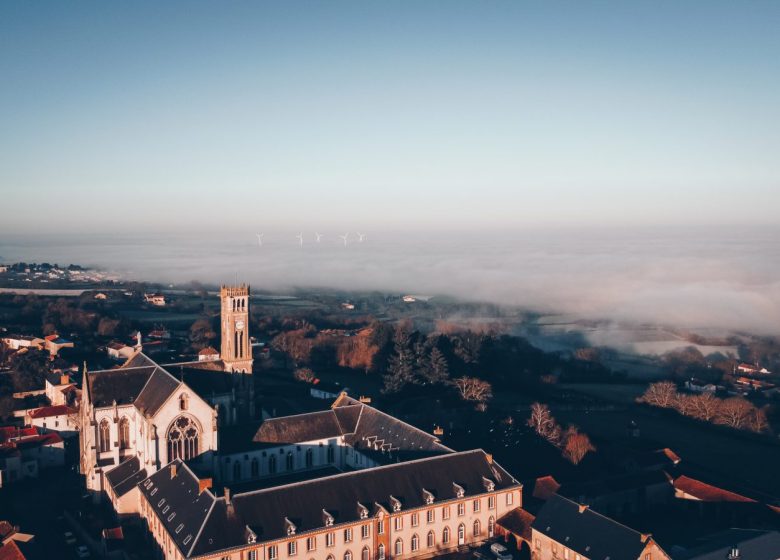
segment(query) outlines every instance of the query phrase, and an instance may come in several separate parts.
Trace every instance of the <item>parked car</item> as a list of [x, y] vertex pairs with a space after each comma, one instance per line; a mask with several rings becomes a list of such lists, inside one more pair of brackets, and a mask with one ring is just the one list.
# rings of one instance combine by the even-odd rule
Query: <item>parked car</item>
[[491, 560], [489, 556], [482, 552], [478, 550], [473, 553], [473, 558], [477, 559], [478, 560]]
[[63, 534], [66, 544], [71, 545], [72, 545], [76, 543], [76, 539], [72, 532], [68, 531], [67, 531]]
[[90, 553], [88, 548], [84, 545], [81, 545], [76, 548], [76, 553], [77, 557], [81, 559], [85, 559], [90, 558]]
[[509, 552], [505, 546], [499, 543], [493, 543], [490, 547], [491, 552], [494, 554], [497, 560], [513, 560], [513, 556]]

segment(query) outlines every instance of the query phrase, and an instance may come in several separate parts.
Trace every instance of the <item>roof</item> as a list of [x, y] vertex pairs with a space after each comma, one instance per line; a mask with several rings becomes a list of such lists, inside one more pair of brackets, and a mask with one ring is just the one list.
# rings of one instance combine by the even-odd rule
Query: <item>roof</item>
[[15, 541], [12, 540], [0, 547], [0, 560], [26, 560], [25, 556], [19, 548]]
[[530, 512], [518, 507], [502, 516], [496, 521], [498, 525], [515, 535], [519, 536], [531, 543], [531, 526], [535, 518]]
[[149, 415], [154, 415], [176, 389], [180, 386], [181, 382], [175, 378], [164, 369], [157, 367], [152, 373], [134, 403], [138, 409]]
[[218, 351], [211, 347], [207, 347], [205, 348], [204, 348], [198, 352], [198, 355], [219, 355]]
[[776, 560], [780, 554], [780, 532], [748, 529], [731, 529], [699, 539], [700, 543], [676, 556], [682, 560], [725, 560], [734, 547], [738, 548], [740, 557], [752, 560]]
[[42, 418], [54, 416], [68, 415], [77, 412], [77, 409], [64, 405], [55, 405], [38, 408], [29, 413], [30, 418]]
[[119, 498], [136, 487], [138, 483], [147, 478], [147, 473], [146, 469], [141, 469], [138, 457], [131, 457], [112, 469], [106, 474], [106, 478], [114, 493]]
[[550, 497], [541, 509], [532, 524], [532, 528], [573, 551], [591, 560], [637, 560], [646, 546], [649, 537], [638, 532], [575, 502], [556, 494]]
[[698, 500], [712, 502], [755, 502], [755, 500], [728, 490], [718, 487], [684, 475], [681, 475], [673, 482], [674, 488], [692, 496]]
[[[256, 534], [259, 542], [286, 537], [285, 517], [294, 523], [298, 533], [324, 528], [323, 509], [333, 516], [336, 524], [360, 520], [359, 503], [375, 513], [378, 507], [391, 510], [391, 495], [399, 500], [405, 510], [425, 505], [424, 489], [433, 495], [436, 503], [456, 498], [456, 484], [463, 488], [467, 497], [484, 493], [486, 480], [492, 481], [498, 490], [520, 485], [482, 450], [473, 450], [329, 476], [251, 492], [236, 494], [229, 503], [206, 492], [198, 494], [198, 481], [190, 469], [176, 461], [151, 476], [149, 486], [145, 483], [140, 486], [141, 491], [158, 511], [170, 503], [172, 512], [178, 513], [170, 523], [164, 515], [157, 514], [185, 556], [205, 554], [245, 544], [247, 527]], [[184, 527], [177, 535], [175, 529], [184, 517], [188, 519]], [[171, 466], [176, 464], [177, 476], [171, 477]], [[193, 537], [184, 544], [188, 534]], [[155, 488], [159, 491], [152, 497]]]
[[535, 482], [532, 495], [536, 498], [546, 500], [557, 492], [561, 486], [553, 476], [546, 476], [537, 478]]

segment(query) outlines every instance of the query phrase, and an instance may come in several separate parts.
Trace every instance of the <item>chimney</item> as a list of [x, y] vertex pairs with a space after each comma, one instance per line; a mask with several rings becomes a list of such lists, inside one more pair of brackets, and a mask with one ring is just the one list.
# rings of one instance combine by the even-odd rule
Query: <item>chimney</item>
[[174, 479], [177, 475], [177, 465], [176, 463], [172, 463], [171, 465], [170, 472], [171, 479]]
[[224, 497], [226, 505], [230, 505], [232, 504], [231, 499], [231, 492], [229, 488], [228, 487], [224, 487]]
[[646, 543], [651, 536], [651, 534], [642, 533], [640, 538], [642, 543]]
[[199, 495], [204, 491], [211, 488], [212, 486], [212, 479], [210, 478], [206, 478], [202, 479], [199, 479], [199, 487], [198, 491]]
[[493, 464], [493, 455], [489, 453], [486, 453], [485, 455], [486, 459], [489, 464]]
[[588, 508], [588, 506], [583, 504], [578, 504], [579, 513], [584, 513]]
[[359, 398], [359, 402], [365, 404], [370, 404], [372, 401], [371, 397], [361, 396]]
[[65, 385], [70, 383], [70, 379], [68, 374], [62, 374], [60, 377], [60, 385]]

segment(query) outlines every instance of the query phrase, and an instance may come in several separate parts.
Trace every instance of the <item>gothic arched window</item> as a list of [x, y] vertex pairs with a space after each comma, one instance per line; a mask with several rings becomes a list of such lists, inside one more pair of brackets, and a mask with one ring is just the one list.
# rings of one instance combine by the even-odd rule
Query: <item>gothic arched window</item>
[[259, 475], [259, 463], [257, 458], [255, 457], [256, 458], [252, 458], [250, 466], [250, 471], [252, 478], [257, 478]]
[[180, 416], [174, 422], [169, 429], [167, 437], [168, 451], [168, 460], [172, 461], [176, 459], [189, 460], [195, 457], [200, 453], [199, 444], [199, 430], [196, 424], [191, 418], [184, 416]]
[[122, 417], [119, 423], [119, 446], [121, 450], [129, 449], [130, 445], [130, 436], [129, 421], [127, 417]]
[[442, 540], [443, 544], [448, 544], [450, 540], [450, 531], [449, 527], [445, 527], [443, 530], [442, 536]]
[[430, 548], [434, 547], [435, 543], [435, 535], [433, 531], [432, 530], [428, 532], [427, 537], [427, 547]]
[[311, 468], [313, 465], [313, 450], [310, 448], [306, 450], [305, 455], [305, 464], [307, 468]]
[[276, 473], [277, 465], [277, 460], [275, 455], [271, 455], [269, 458], [268, 465], [269, 474], [274, 474]]
[[362, 550], [361, 556], [361, 560], [371, 560], [370, 557], [370, 550], [368, 546], [364, 546]]
[[109, 421], [104, 418], [99, 425], [99, 446], [100, 452], [105, 452], [110, 451], [110, 446], [111, 442], [110, 435], [110, 428]]
[[488, 526], [488, 537], [491, 538], [494, 536], [495, 530], [495, 521], [494, 517], [491, 516], [489, 519]]
[[395, 542], [395, 544], [394, 548], [395, 552], [394, 551], [395, 556], [399, 556], [403, 554], [403, 542], [401, 538], [397, 538]]
[[241, 479], [241, 464], [239, 461], [235, 461], [233, 469], [233, 480], [236, 481]]
[[480, 535], [481, 529], [481, 525], [479, 520], [475, 520], [473, 524], [473, 536], [475, 537], [479, 537]]

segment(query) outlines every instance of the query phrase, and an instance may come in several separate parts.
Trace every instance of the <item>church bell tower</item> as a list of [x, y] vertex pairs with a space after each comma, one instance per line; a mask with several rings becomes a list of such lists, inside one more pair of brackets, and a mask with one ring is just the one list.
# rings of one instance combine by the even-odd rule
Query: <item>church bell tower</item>
[[249, 299], [250, 291], [248, 285], [242, 284], [237, 286], [230, 286], [222, 285], [220, 290], [221, 306], [221, 349], [220, 356], [226, 371], [231, 372], [252, 373], [252, 367], [253, 361], [248, 329], [249, 319]]

